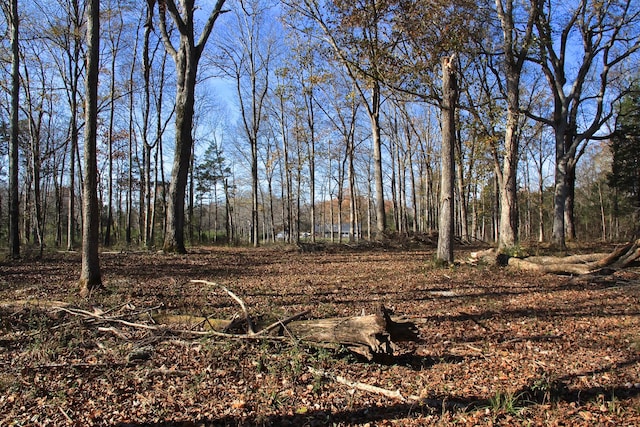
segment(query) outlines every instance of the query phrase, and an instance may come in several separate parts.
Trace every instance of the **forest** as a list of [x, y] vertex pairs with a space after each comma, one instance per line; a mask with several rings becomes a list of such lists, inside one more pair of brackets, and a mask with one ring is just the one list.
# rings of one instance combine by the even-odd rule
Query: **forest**
[[299, 0], [0, 0], [0, 67], [0, 425], [118, 425], [123, 426], [306, 425], [640, 425], [640, 81], [640, 4], [632, 0]]
[[[443, 182], [451, 194], [454, 234], [464, 241], [498, 242], [501, 247], [515, 247], [520, 242], [552, 242], [562, 249], [566, 240], [624, 241], [634, 236], [639, 195], [637, 173], [638, 6], [629, 1], [591, 2], [405, 2], [385, 1], [280, 3], [273, 1], [218, 2], [215, 6], [149, 1], [145, 4], [116, 0], [101, 3], [95, 138], [99, 245], [106, 247], [142, 247], [184, 251], [184, 245], [216, 242], [253, 243], [321, 237], [336, 240], [372, 239], [384, 233], [428, 233], [439, 228]], [[0, 230], [3, 242], [18, 241], [27, 248], [77, 249], [82, 239], [82, 200], [86, 170], [84, 159], [87, 34], [86, 1], [44, 1], [4, 3], [2, 145]], [[442, 59], [452, 57], [454, 84], [452, 94], [444, 94]], [[451, 153], [443, 148], [443, 123], [448, 101], [451, 105]], [[177, 65], [191, 44], [193, 59], [180, 66], [194, 67], [183, 75]]]

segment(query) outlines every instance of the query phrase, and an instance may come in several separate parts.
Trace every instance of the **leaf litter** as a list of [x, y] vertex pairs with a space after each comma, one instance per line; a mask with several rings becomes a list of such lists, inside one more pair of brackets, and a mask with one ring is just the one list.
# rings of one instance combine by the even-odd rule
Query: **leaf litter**
[[[171, 426], [268, 425], [443, 425], [640, 425], [640, 271], [631, 268], [600, 279], [586, 281], [488, 266], [459, 265], [445, 269], [433, 266], [431, 249], [349, 249], [304, 253], [278, 248], [201, 248], [186, 256], [145, 253], [108, 253], [100, 257], [106, 288], [88, 300], [77, 298], [75, 280], [81, 262], [77, 254], [48, 254], [45, 258], [0, 263], [0, 425], [160, 425]], [[352, 316], [371, 313], [381, 304], [417, 322], [422, 340], [405, 344], [397, 358], [366, 362], [349, 353], [310, 346], [296, 340], [244, 339], [179, 334], [154, 322], [160, 315], [185, 320], [182, 330], [205, 330], [203, 319], [231, 319], [245, 314], [227, 293], [193, 279], [218, 282], [242, 298], [252, 317], [263, 326], [309, 309], [309, 318]], [[118, 318], [131, 324], [97, 320]], [[139, 328], [137, 324], [154, 325], [153, 329]]]

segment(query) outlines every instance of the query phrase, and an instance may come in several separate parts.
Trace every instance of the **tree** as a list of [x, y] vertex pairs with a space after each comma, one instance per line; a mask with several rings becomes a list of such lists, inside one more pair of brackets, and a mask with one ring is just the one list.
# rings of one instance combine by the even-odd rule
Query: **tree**
[[[39, 5], [48, 26], [43, 31], [44, 38], [48, 42], [43, 45], [48, 49], [63, 83], [69, 108], [69, 125], [66, 143], [69, 155], [68, 170], [69, 181], [68, 186], [67, 227], [67, 250], [73, 250], [75, 246], [76, 234], [76, 202], [75, 198], [76, 182], [76, 153], [78, 145], [80, 125], [78, 123], [80, 89], [81, 89], [81, 76], [84, 68], [82, 54], [83, 47], [82, 32], [85, 25], [85, 2], [80, 0], [58, 0], [58, 5], [61, 9], [56, 8], [52, 11], [49, 5], [45, 4]], [[64, 166], [66, 157], [62, 161]]]
[[[196, 9], [194, 0], [180, 0], [180, 10], [174, 0], [158, 0], [159, 25], [165, 48], [172, 57], [175, 63], [176, 70], [175, 133], [175, 150], [168, 196], [167, 217], [167, 225], [163, 248], [165, 252], [187, 253], [184, 242], [185, 208], [185, 197], [188, 174], [193, 145], [193, 137], [192, 132], [198, 64], [207, 41], [219, 16], [226, 11], [221, 10], [226, 0], [217, 0], [207, 20], [197, 41], [195, 37], [195, 27], [194, 14]], [[168, 12], [179, 34], [179, 46], [175, 47], [168, 30], [166, 16]]]
[[[637, 238], [640, 228], [639, 220], [640, 216], [640, 88], [635, 86], [623, 99], [618, 111], [615, 129], [610, 145], [613, 154], [612, 169], [608, 177], [609, 184], [615, 191], [615, 198], [622, 196], [630, 205], [632, 219], [631, 223], [635, 227], [632, 231]], [[620, 206], [617, 199], [616, 206]], [[620, 212], [615, 212], [616, 216]]]
[[438, 243], [436, 256], [438, 260], [449, 264], [453, 263], [454, 205], [455, 155], [454, 156], [456, 131], [455, 122], [455, 110], [458, 94], [456, 79], [456, 73], [455, 54], [442, 60], [442, 69], [443, 77], [442, 81], [443, 89], [441, 128], [442, 135], [440, 215], [439, 224]]
[[19, 158], [18, 154], [19, 138], [19, 99], [20, 77], [19, 71], [20, 63], [19, 33], [20, 17], [18, 11], [18, 0], [10, 0], [10, 3], [3, 1], [2, 6], [7, 21], [10, 25], [11, 35], [11, 98], [10, 121], [9, 153], [9, 255], [13, 258], [20, 258], [19, 212], [19, 185], [18, 178]]
[[566, 248], [566, 239], [575, 239], [575, 228], [573, 222], [573, 201], [576, 165], [583, 153], [589, 140], [608, 137], [598, 134], [613, 114], [613, 100], [608, 96], [613, 82], [625, 76], [624, 66], [633, 67], [634, 61], [628, 61], [640, 48], [640, 40], [637, 36], [637, 29], [640, 22], [640, 9], [635, 0], [614, 0], [600, 1], [580, 0], [572, 3], [566, 14], [558, 14], [552, 2], [539, 2], [540, 13], [536, 22], [538, 46], [538, 52], [535, 61], [541, 68], [548, 82], [548, 89], [553, 99], [553, 110], [548, 117], [540, 117], [528, 112], [529, 116], [550, 126], [555, 134], [555, 178], [552, 243], [560, 249]]
[[529, 52], [533, 39], [533, 31], [537, 16], [537, 7], [532, 3], [525, 12], [526, 22], [520, 30], [516, 20], [523, 19], [516, 15], [519, 11], [515, 10], [514, 0], [495, 0], [495, 4], [502, 30], [502, 72], [504, 76], [504, 91], [507, 103], [507, 113], [504, 140], [504, 152], [502, 169], [496, 167], [500, 191], [500, 213], [499, 248], [502, 249], [514, 246], [518, 240], [517, 181], [517, 169], [520, 133], [519, 128], [521, 111], [520, 102], [520, 83], [524, 64]]
[[[392, 2], [379, 2], [375, 0], [360, 0], [356, 2], [340, 1], [322, 3], [317, 0], [304, 0], [301, 4], [289, 2], [289, 6], [300, 15], [317, 23], [324, 34], [324, 38], [329, 45], [338, 62], [343, 65], [347, 74], [353, 81], [356, 91], [365, 106], [371, 125], [371, 136], [373, 148], [373, 159], [375, 190], [376, 230], [379, 234], [387, 230], [384, 196], [384, 189], [382, 165], [382, 130], [380, 122], [380, 116], [383, 100], [383, 74], [380, 69], [388, 59], [387, 46], [393, 45], [386, 30], [393, 7]], [[329, 9], [333, 15], [327, 15], [324, 9]]]
[[85, 166], [83, 195], [82, 262], [80, 281], [80, 294], [84, 297], [89, 296], [92, 290], [100, 286], [102, 282], [99, 261], [99, 238], [100, 216], [97, 189], [98, 178], [97, 161], [97, 132], [99, 67], [100, 53], [99, 47], [100, 33], [100, 0], [89, 0], [87, 11], [88, 16], [87, 25], [87, 70], [85, 80], [86, 99], [85, 104], [84, 159]]
[[113, 215], [113, 183], [114, 179], [113, 166], [114, 120], [116, 107], [115, 103], [116, 97], [116, 75], [117, 71], [116, 67], [123, 31], [122, 4], [111, 5], [107, 10], [107, 22], [109, 42], [111, 51], [110, 82], [109, 93], [110, 91], [110, 107], [107, 134], [108, 155], [107, 186], [107, 215], [104, 236], [104, 246], [111, 246]]
[[[44, 129], [46, 116], [51, 116], [51, 102], [52, 96], [50, 86], [47, 81], [47, 66], [43, 59], [39, 56], [40, 46], [31, 45], [26, 48], [31, 50], [30, 56], [34, 61], [29, 64], [25, 53], [23, 62], [23, 76], [25, 100], [22, 108], [27, 118], [29, 132], [28, 159], [26, 163], [29, 177], [25, 190], [25, 195], [32, 190], [28, 187], [33, 186], [33, 210], [25, 203], [24, 219], [32, 217], [33, 223], [32, 227], [26, 227], [24, 231], [26, 238], [31, 233], [29, 228], [33, 228], [39, 247], [40, 255], [42, 255], [44, 247], [44, 215], [43, 210], [41, 176], [43, 159], [44, 155], [42, 145], [43, 140], [48, 132]], [[45, 153], [51, 147], [45, 147]], [[33, 211], [32, 215], [27, 211]]]
[[[214, 204], [216, 213], [214, 217], [217, 225], [217, 215], [218, 207], [217, 192], [221, 183], [223, 186], [226, 202], [228, 204], [229, 194], [225, 184], [231, 172], [230, 168], [226, 164], [226, 159], [224, 158], [222, 150], [215, 134], [213, 138], [209, 143], [202, 158], [195, 167], [194, 173], [196, 182], [196, 190], [199, 194], [200, 199], [204, 200], [207, 196], [209, 200], [209, 205]], [[225, 228], [228, 232], [229, 217], [225, 217]], [[217, 239], [217, 227], [214, 227], [214, 239]]]
[[241, 124], [250, 146], [251, 179], [252, 187], [251, 241], [256, 248], [260, 242], [259, 221], [258, 157], [260, 132], [264, 113], [265, 100], [268, 93], [271, 74], [271, 63], [275, 48], [275, 39], [272, 31], [265, 31], [265, 18], [272, 8], [267, 4], [258, 0], [239, 0], [238, 4], [241, 10], [236, 13], [232, 32], [221, 48], [224, 53], [223, 64], [220, 64], [226, 74], [234, 80], [236, 92], [240, 106]]

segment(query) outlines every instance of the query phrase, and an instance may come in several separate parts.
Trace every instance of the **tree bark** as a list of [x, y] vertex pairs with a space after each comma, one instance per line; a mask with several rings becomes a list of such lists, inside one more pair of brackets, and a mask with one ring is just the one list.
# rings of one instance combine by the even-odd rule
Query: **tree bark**
[[392, 320], [384, 307], [380, 307], [377, 313], [372, 315], [338, 318], [317, 319], [291, 322], [286, 325], [288, 332], [295, 337], [303, 341], [331, 347], [338, 345], [345, 347], [349, 350], [370, 360], [376, 357], [393, 355], [397, 348], [396, 342], [416, 340], [418, 336], [417, 327], [411, 322], [396, 322]]
[[99, 22], [100, 16], [100, 0], [90, 0], [88, 4], [88, 14], [87, 31], [88, 39], [87, 62], [87, 71], [85, 85], [86, 94], [85, 113], [84, 153], [85, 171], [83, 199], [83, 215], [82, 264], [80, 280], [80, 294], [84, 297], [90, 295], [91, 291], [101, 285], [101, 276], [98, 253], [100, 220], [97, 189], [98, 174], [97, 165], [97, 126], [98, 104], [99, 51], [100, 28]]
[[18, 1], [12, 0], [7, 16], [10, 21], [11, 31], [11, 48], [12, 52], [11, 67], [11, 105], [10, 128], [9, 155], [9, 187], [10, 191], [9, 200], [9, 253], [11, 258], [20, 258], [19, 212], [19, 183], [18, 178], [19, 158], [18, 154], [19, 138], [19, 89], [20, 85], [19, 64], [20, 57], [19, 52], [19, 24]]
[[608, 254], [595, 254], [577, 255], [565, 257], [550, 257], [546, 256], [538, 257], [516, 258], [501, 254], [494, 249], [474, 253], [470, 254], [473, 261], [482, 260], [504, 266], [516, 267], [523, 270], [566, 275], [581, 275], [597, 273], [609, 273], [614, 270], [627, 267], [640, 259], [640, 239], [621, 246]]
[[518, 240], [517, 180], [517, 167], [519, 151], [520, 90], [521, 75], [524, 62], [528, 54], [538, 13], [537, 7], [532, 6], [530, 10], [525, 11], [527, 20], [523, 31], [516, 26], [515, 16], [518, 11], [514, 11], [514, 0], [495, 0], [496, 8], [503, 32], [504, 65], [506, 85], [507, 115], [505, 133], [505, 146], [502, 169], [496, 168], [499, 174], [500, 194], [500, 217], [498, 239], [498, 244], [501, 249], [515, 246]]
[[[194, 34], [194, 0], [182, 0], [180, 12], [173, 0], [159, 0], [159, 6], [160, 28], [165, 47], [175, 61], [177, 78], [175, 109], [176, 114], [175, 125], [176, 131], [174, 157], [168, 194], [167, 221], [163, 248], [164, 252], [186, 253], [184, 241], [185, 209], [185, 198], [187, 181], [193, 142], [192, 131], [195, 97], [196, 76], [198, 63], [204, 46], [218, 17], [221, 13], [225, 0], [218, 0], [206, 23], [197, 43]], [[166, 26], [166, 12], [172, 16], [180, 35], [178, 50], [173, 45]]]
[[381, 128], [380, 123], [381, 93], [380, 83], [376, 81], [371, 84], [373, 84], [371, 105], [368, 109], [371, 123], [373, 146], [374, 173], [376, 205], [375, 207], [376, 215], [376, 231], [379, 236], [386, 231], [386, 213], [385, 208], [383, 180], [382, 165], [382, 155]]
[[439, 229], [437, 251], [436, 257], [439, 261], [450, 264], [454, 262], [453, 249], [454, 221], [454, 191], [455, 169], [455, 107], [457, 96], [455, 54], [442, 60], [443, 83], [442, 120], [441, 184]]

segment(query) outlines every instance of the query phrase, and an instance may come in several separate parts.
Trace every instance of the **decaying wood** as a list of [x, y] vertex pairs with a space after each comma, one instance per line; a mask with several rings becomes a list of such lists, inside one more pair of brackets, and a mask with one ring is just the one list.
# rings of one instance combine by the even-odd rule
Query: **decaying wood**
[[393, 355], [397, 349], [396, 342], [413, 340], [417, 339], [418, 334], [415, 324], [411, 322], [397, 322], [392, 320], [385, 308], [381, 306], [376, 314], [371, 315], [337, 318], [326, 318], [292, 322], [287, 326], [287, 330], [295, 337], [300, 340], [321, 345], [336, 346], [343, 346], [355, 353], [361, 355], [370, 360], [376, 356], [383, 355]]
[[409, 400], [414, 401], [421, 400], [418, 396], [409, 395], [406, 397], [401, 394], [400, 390], [390, 390], [356, 381], [350, 380], [338, 375], [335, 375], [326, 371], [308, 367], [309, 372], [319, 376], [323, 377], [355, 389], [372, 393], [378, 394], [405, 402]]
[[344, 377], [322, 370], [308, 367], [309, 372], [320, 377], [326, 378], [351, 388], [370, 393], [378, 394], [389, 398], [396, 399], [404, 403], [417, 403], [431, 407], [449, 410], [464, 410], [468, 406], [458, 402], [443, 400], [424, 398], [414, 395], [403, 395], [400, 390], [391, 390], [357, 381], [350, 380]]
[[506, 265], [524, 270], [546, 273], [570, 275], [582, 275], [598, 273], [607, 273], [627, 267], [640, 259], [640, 239], [621, 246], [608, 254], [598, 254], [576, 255], [564, 257], [530, 257], [522, 258], [510, 257], [493, 249], [471, 253], [471, 263], [482, 261], [493, 264]]
[[592, 271], [588, 264], [583, 264], [563, 263], [559, 262], [547, 264], [540, 264], [536, 262], [532, 262], [527, 259], [522, 259], [512, 257], [508, 259], [508, 265], [522, 270], [535, 271], [543, 273], [562, 274], [574, 274], [578, 275], [587, 274]]
[[582, 254], [572, 255], [564, 257], [546, 256], [530, 256], [526, 258], [528, 261], [539, 264], [582, 264], [594, 262], [599, 261], [604, 258], [610, 255], [609, 253], [593, 253], [591, 254]]
[[[216, 283], [202, 280], [191, 281], [220, 287], [240, 305], [244, 314], [247, 327], [246, 333], [229, 333], [229, 327], [236, 321], [185, 314], [169, 314], [157, 313], [149, 316], [149, 322], [135, 321], [124, 319], [122, 315], [106, 315], [112, 310], [105, 312], [98, 310], [91, 311], [70, 307], [56, 307], [55, 310], [83, 318], [89, 324], [95, 325], [103, 332], [107, 332], [123, 339], [130, 339], [125, 331], [117, 329], [116, 325], [132, 328], [140, 328], [149, 331], [157, 331], [163, 334], [206, 337], [213, 336], [225, 338], [244, 339], [292, 339], [321, 346], [343, 347], [370, 360], [377, 356], [393, 356], [397, 349], [397, 343], [403, 341], [415, 341], [418, 337], [416, 324], [401, 318], [392, 319], [388, 310], [381, 305], [376, 314], [349, 317], [306, 320], [298, 320], [308, 314], [307, 310], [271, 324], [258, 331], [254, 330], [254, 323], [244, 302], [230, 290]], [[172, 326], [179, 325], [180, 329], [173, 329]], [[279, 335], [273, 335], [277, 330]]]

